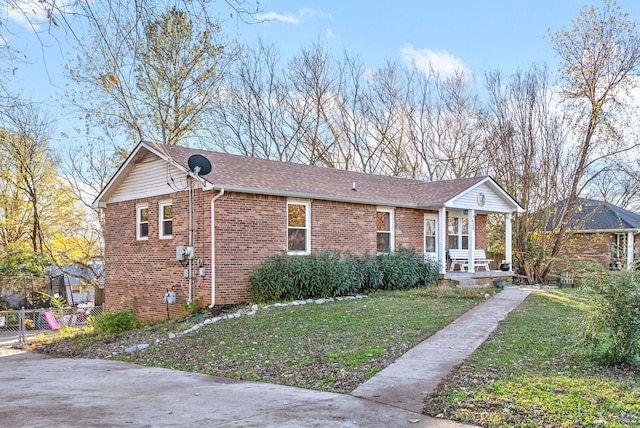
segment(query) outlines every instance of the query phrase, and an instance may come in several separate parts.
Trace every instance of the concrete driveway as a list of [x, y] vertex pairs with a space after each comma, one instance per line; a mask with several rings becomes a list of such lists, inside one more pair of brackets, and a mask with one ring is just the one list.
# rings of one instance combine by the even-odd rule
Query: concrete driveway
[[515, 288], [507, 289], [478, 305], [411, 350], [356, 389], [351, 395], [323, 392], [272, 384], [248, 382], [115, 361], [101, 360], [56, 358], [34, 353], [0, 351], [0, 401], [0, 426], [114, 427], [345, 427], [465, 427], [459, 423], [427, 417], [419, 413], [424, 400], [450, 372], [454, 367], [460, 364], [483, 342], [505, 317], [525, 299], [530, 292]]
[[115, 361], [101, 360], [55, 358], [35, 353], [8, 351], [0, 351], [0, 383], [1, 387], [0, 425], [18, 427], [267, 427], [459, 427], [463, 425], [448, 421], [431, 418], [395, 407], [343, 394], [330, 393], [270, 384], [239, 381], [193, 373], [182, 372]]

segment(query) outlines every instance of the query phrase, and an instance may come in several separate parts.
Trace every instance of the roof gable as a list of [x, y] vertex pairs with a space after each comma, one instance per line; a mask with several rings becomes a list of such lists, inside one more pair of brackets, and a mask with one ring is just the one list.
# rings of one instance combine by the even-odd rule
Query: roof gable
[[[196, 153], [205, 157], [212, 163], [212, 172], [202, 177], [205, 189], [222, 189], [250, 193], [267, 194], [314, 199], [321, 199], [381, 205], [430, 208], [445, 206], [456, 206], [456, 199], [478, 185], [485, 185], [492, 195], [504, 201], [504, 212], [522, 211], [521, 207], [488, 176], [432, 182], [313, 166], [250, 157], [146, 142], [140, 142], [94, 202], [94, 206], [105, 206], [132, 170], [134, 164], [151, 153], [168, 162], [177, 171], [189, 174], [188, 159]], [[468, 210], [472, 207], [460, 207]]]

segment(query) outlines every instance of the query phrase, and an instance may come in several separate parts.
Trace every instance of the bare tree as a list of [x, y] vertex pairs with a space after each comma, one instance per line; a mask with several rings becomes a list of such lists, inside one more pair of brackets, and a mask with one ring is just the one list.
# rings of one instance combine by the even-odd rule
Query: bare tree
[[289, 84], [289, 95], [286, 108], [295, 128], [299, 132], [300, 143], [298, 147], [298, 155], [300, 160], [311, 165], [322, 165], [332, 168], [340, 167], [340, 160], [337, 155], [336, 147], [339, 143], [341, 136], [339, 123], [337, 119], [339, 103], [337, 91], [339, 77], [337, 73], [337, 64], [323, 45], [319, 42], [315, 42], [309, 48], [302, 48], [301, 52], [289, 61], [284, 77]]
[[525, 208], [525, 212], [517, 217], [514, 227], [515, 243], [514, 250], [524, 252], [544, 263], [547, 244], [543, 234], [537, 234], [535, 243], [531, 240], [533, 230], [545, 230], [549, 218], [542, 209], [562, 199], [564, 189], [562, 184], [566, 182], [567, 160], [565, 150], [566, 134], [561, 116], [552, 109], [553, 96], [550, 87], [546, 68], [534, 65], [527, 71], [519, 71], [505, 79], [500, 71], [490, 72], [485, 75], [485, 84], [488, 95], [486, 114], [486, 139], [484, 149], [491, 174]]
[[442, 76], [432, 70], [427, 72], [414, 70], [408, 82], [410, 94], [409, 101], [411, 106], [409, 110], [411, 145], [419, 157], [424, 176], [430, 180], [438, 180], [473, 176], [483, 173], [486, 169], [481, 155], [483, 151], [482, 142], [483, 131], [481, 125], [479, 100], [473, 88], [470, 76], [460, 70], [449, 76]]
[[[578, 18], [574, 20], [572, 29], [560, 31], [551, 36], [551, 42], [561, 61], [559, 69], [562, 98], [576, 139], [571, 175], [568, 187], [567, 199], [554, 232], [551, 260], [558, 254], [565, 240], [569, 218], [575, 209], [576, 201], [581, 191], [595, 176], [584, 176], [589, 167], [604, 157], [624, 151], [628, 143], [622, 138], [618, 126], [628, 113], [623, 97], [635, 84], [632, 75], [637, 71], [640, 64], [640, 42], [636, 26], [613, 0], [605, 0], [602, 9], [583, 8]], [[551, 263], [545, 268], [545, 274], [551, 267]]]
[[297, 152], [300, 141], [300, 128], [289, 116], [286, 106], [291, 95], [290, 87], [283, 77], [278, 50], [272, 45], [266, 45], [260, 42], [256, 48], [247, 50], [245, 55], [235, 65], [222, 92], [220, 106], [207, 118], [212, 127], [211, 141], [214, 148], [236, 152], [244, 155], [286, 161], [290, 161], [298, 156]]
[[588, 196], [592, 198], [602, 200], [632, 211], [636, 211], [640, 209], [640, 188], [638, 184], [640, 173], [637, 166], [635, 167], [626, 162], [608, 159], [603, 166], [600, 166], [600, 171], [591, 182], [588, 191]]
[[370, 76], [361, 58], [345, 53], [339, 65], [339, 82], [337, 90], [338, 94], [337, 100], [341, 136], [337, 148], [340, 154], [341, 169], [354, 170], [370, 173], [380, 171], [381, 167], [381, 145], [371, 138], [373, 124], [369, 117], [370, 103], [370, 85], [366, 82]]
[[364, 105], [362, 110], [365, 118], [369, 123], [367, 130], [366, 138], [369, 142], [368, 146], [371, 155], [379, 166], [374, 172], [397, 176], [415, 176], [419, 168], [412, 154], [410, 144], [409, 96], [405, 70], [402, 69], [396, 61], [388, 61], [384, 66], [368, 74], [367, 79], [367, 90], [362, 100]]

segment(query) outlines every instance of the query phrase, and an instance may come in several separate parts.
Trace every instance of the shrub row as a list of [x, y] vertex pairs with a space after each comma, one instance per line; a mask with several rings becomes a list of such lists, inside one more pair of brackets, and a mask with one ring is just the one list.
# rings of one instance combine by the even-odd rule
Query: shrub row
[[368, 292], [379, 289], [406, 289], [422, 285], [427, 286], [435, 284], [438, 277], [438, 270], [436, 262], [425, 262], [422, 256], [411, 250], [400, 250], [392, 254], [375, 256], [342, 256], [336, 252], [324, 252], [308, 256], [288, 256], [283, 254], [269, 258], [250, 275], [250, 292], [253, 298], [259, 302], [333, 297]]

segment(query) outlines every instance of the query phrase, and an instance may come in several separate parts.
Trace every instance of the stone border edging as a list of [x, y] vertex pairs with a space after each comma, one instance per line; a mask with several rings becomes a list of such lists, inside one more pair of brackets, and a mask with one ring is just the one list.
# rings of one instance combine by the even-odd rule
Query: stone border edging
[[[331, 302], [366, 298], [366, 295], [356, 295], [354, 296], [349, 296], [325, 298], [315, 299], [297, 300], [287, 303], [275, 303], [261, 308], [256, 304], [252, 305], [250, 309], [240, 309], [234, 313], [208, 318], [201, 322], [192, 326], [188, 329], [175, 333], [169, 333], [164, 340], [160, 338], [155, 340], [155, 344], [178, 338], [182, 336], [199, 330], [203, 327], [217, 322], [223, 320], [255, 315], [260, 310], [266, 310], [275, 307], [280, 307], [299, 306], [309, 304], [322, 304]], [[129, 354], [135, 351], [145, 349], [152, 345], [146, 343], [142, 343], [131, 346], [124, 349], [124, 353]], [[114, 352], [110, 355], [113, 357], [120, 355], [120, 352]]]

